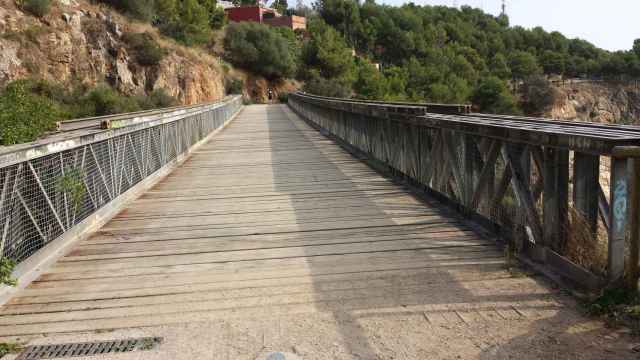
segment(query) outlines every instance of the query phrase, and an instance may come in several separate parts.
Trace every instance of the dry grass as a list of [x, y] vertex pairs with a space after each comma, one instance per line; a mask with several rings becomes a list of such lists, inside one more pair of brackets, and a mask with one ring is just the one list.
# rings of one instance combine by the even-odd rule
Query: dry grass
[[598, 220], [598, 228], [595, 234], [592, 232], [588, 223], [584, 216], [572, 207], [569, 207], [569, 222], [567, 225], [567, 244], [564, 250], [567, 257], [577, 264], [587, 269], [596, 274], [604, 274], [607, 266], [607, 232], [602, 223]]

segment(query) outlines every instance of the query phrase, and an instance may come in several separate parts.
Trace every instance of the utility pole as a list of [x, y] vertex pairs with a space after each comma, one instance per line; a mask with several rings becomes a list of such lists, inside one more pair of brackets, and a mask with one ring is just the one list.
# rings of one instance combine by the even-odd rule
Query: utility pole
[[507, 15], [506, 10], [506, 0], [502, 0], [501, 11], [501, 15], [505, 15], [505, 16]]

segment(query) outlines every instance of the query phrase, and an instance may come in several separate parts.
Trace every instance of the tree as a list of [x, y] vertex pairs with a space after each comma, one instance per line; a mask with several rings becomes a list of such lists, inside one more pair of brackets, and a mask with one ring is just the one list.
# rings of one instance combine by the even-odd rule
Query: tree
[[163, 34], [170, 36], [183, 43], [190, 45], [205, 43], [209, 40], [211, 34], [210, 19], [207, 9], [200, 4], [197, 0], [163, 0], [162, 9], [161, 13], [163, 18], [160, 21], [160, 29]]
[[636, 39], [634, 42], [632, 50], [636, 55], [636, 56], [640, 58], [640, 39]]
[[272, 4], [271, 3], [271, 8], [276, 9], [280, 14], [284, 14], [287, 10], [288, 8], [288, 4], [287, 0], [274, 0]]
[[358, 65], [357, 79], [354, 84], [354, 89], [358, 96], [364, 99], [379, 100], [385, 99], [387, 92], [387, 83], [384, 77], [375, 66], [367, 61], [361, 61]]
[[541, 70], [534, 55], [524, 51], [516, 51], [511, 55], [509, 59], [509, 63], [512, 73], [514, 79], [524, 79], [535, 75], [540, 73]]
[[549, 50], [546, 50], [543, 54], [541, 58], [541, 63], [545, 74], [556, 74], [560, 75], [565, 73], [565, 58], [563, 54]]
[[205, 10], [208, 14], [209, 24], [212, 29], [220, 29], [225, 25], [226, 21], [226, 16], [225, 11], [221, 8], [217, 6], [217, 0], [198, 0], [200, 4]]
[[501, 79], [491, 76], [482, 79], [472, 95], [472, 103], [477, 106], [481, 112], [500, 114], [514, 114], [518, 113], [517, 105], [515, 99], [508, 90], [506, 84]]
[[[309, 71], [315, 69], [319, 75], [326, 79], [338, 79], [345, 80], [353, 78], [354, 64], [352, 52], [338, 32], [320, 20], [311, 22], [309, 26], [310, 39], [307, 40], [303, 46], [302, 53], [302, 59], [305, 65], [305, 71]], [[302, 78], [308, 77], [303, 72]]]
[[490, 70], [493, 75], [501, 79], [509, 79], [511, 76], [511, 70], [508, 65], [506, 57], [502, 53], [498, 53], [491, 59], [490, 66]]
[[253, 22], [232, 23], [228, 28], [224, 39], [225, 55], [230, 62], [240, 67], [242, 67], [268, 78], [278, 78], [294, 76], [296, 68], [296, 61], [289, 49], [289, 45], [286, 39], [275, 30], [268, 26]]
[[555, 101], [555, 92], [548, 80], [541, 76], [535, 76], [525, 80], [522, 87], [519, 89], [522, 100], [522, 106], [525, 112], [529, 114], [541, 115], [553, 105]]

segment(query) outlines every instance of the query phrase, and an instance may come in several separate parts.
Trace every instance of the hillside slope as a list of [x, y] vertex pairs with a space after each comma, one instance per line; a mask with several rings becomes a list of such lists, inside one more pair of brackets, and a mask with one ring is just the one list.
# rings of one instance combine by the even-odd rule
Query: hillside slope
[[[26, 14], [15, 6], [13, 0], [0, 0], [0, 88], [13, 80], [29, 77], [37, 77], [66, 84], [77, 82], [91, 86], [107, 82], [126, 95], [143, 95], [161, 87], [184, 104], [190, 104], [219, 99], [225, 95], [223, 67], [218, 59], [198, 49], [184, 47], [159, 36], [150, 25], [133, 22], [108, 8], [91, 4], [85, 1], [65, 0], [56, 2], [49, 13], [41, 19]], [[127, 32], [151, 32], [162, 46], [168, 50], [166, 55], [157, 66], [140, 66], [128, 52], [121, 36]]]
[[574, 81], [559, 85], [557, 88], [560, 95], [554, 105], [546, 115], [553, 118], [572, 120], [590, 121], [608, 123], [640, 124], [640, 82], [625, 83], [593, 81]]

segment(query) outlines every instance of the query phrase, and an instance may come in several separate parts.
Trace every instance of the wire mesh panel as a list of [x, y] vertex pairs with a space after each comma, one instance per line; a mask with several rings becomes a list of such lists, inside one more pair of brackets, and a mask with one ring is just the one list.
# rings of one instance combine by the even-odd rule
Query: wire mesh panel
[[162, 122], [157, 125], [129, 131], [125, 128], [99, 141], [86, 143], [79, 146], [12, 164], [0, 168], [0, 254], [17, 262], [22, 261], [125, 192], [190, 149], [195, 144], [223, 125], [242, 105], [240, 98], [236, 97], [229, 101], [182, 114], [171, 120]]

